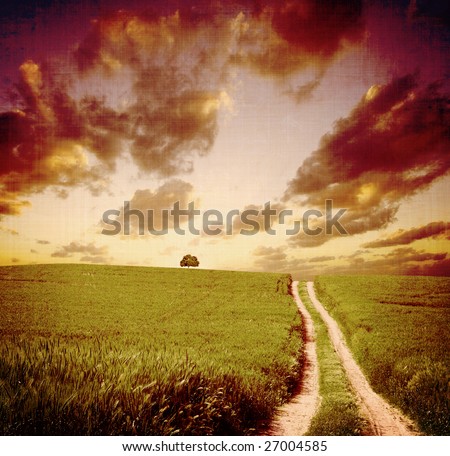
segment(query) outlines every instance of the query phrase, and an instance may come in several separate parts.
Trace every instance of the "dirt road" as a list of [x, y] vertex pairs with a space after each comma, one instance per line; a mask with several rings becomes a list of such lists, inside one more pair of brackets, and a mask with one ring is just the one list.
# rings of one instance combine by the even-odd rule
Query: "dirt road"
[[313, 304], [320, 314], [327, 326], [332, 342], [339, 357], [345, 369], [350, 382], [360, 400], [360, 404], [362, 412], [368, 420], [370, 427], [367, 431], [371, 435], [404, 436], [416, 435], [419, 433], [414, 429], [414, 425], [405, 417], [374, 392], [353, 357], [345, 342], [345, 339], [336, 322], [328, 313], [316, 297], [313, 285], [313, 282], [308, 282], [307, 287], [310, 298]]
[[311, 420], [315, 413], [320, 403], [319, 390], [319, 373], [316, 349], [314, 325], [310, 315], [300, 298], [298, 294], [298, 282], [293, 282], [292, 287], [293, 295], [303, 320], [303, 338], [305, 342], [305, 358], [303, 368], [303, 376], [298, 387], [298, 391], [290, 402], [281, 407], [278, 411], [268, 433], [269, 435], [286, 436], [295, 436], [304, 435], [309, 428]]

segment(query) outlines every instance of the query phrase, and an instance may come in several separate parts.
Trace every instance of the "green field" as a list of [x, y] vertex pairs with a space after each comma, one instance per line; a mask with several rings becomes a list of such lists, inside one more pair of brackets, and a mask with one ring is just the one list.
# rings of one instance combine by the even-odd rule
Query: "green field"
[[301, 371], [301, 323], [295, 304], [287, 293], [290, 277], [274, 274], [133, 267], [77, 265], [32, 265], [0, 268], [0, 433], [4, 435], [131, 435], [236, 435], [257, 433], [271, 417], [276, 406], [289, 397]]
[[320, 300], [340, 326], [353, 353], [375, 390], [401, 409], [418, 423], [423, 432], [434, 435], [450, 435], [450, 429], [450, 278], [430, 277], [366, 276], [321, 276], [316, 279], [315, 286]]

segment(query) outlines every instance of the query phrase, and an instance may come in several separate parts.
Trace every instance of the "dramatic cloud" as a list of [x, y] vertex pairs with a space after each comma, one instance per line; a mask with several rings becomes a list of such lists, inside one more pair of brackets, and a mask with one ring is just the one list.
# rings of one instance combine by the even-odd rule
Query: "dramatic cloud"
[[[329, 62], [347, 43], [357, 41], [362, 37], [361, 2], [353, 1], [342, 5], [335, 2], [290, 1], [286, 2], [263, 2], [257, 9], [252, 2], [245, 3], [231, 2], [227, 7], [202, 5], [202, 13], [189, 3], [175, 12], [159, 16], [151, 13], [137, 14], [120, 11], [98, 20], [90, 33], [76, 51], [77, 66], [84, 75], [100, 70], [105, 78], [124, 74], [132, 81], [129, 105], [121, 115], [122, 124], [128, 125], [131, 155], [142, 169], [168, 176], [180, 171], [192, 170], [192, 159], [195, 154], [205, 154], [212, 148], [217, 131], [217, 119], [219, 108], [230, 104], [227, 88], [230, 72], [230, 63], [247, 66], [267, 75], [283, 76], [315, 63]], [[320, 77], [312, 83], [295, 91], [298, 99], [304, 98], [313, 91], [320, 81]]]
[[75, 254], [81, 253], [82, 254], [87, 254], [91, 256], [99, 256], [107, 254], [108, 250], [106, 246], [97, 247], [94, 243], [84, 244], [79, 243], [74, 241], [51, 254], [52, 257], [64, 258], [71, 257]]
[[50, 241], [44, 240], [36, 240], [37, 244], [44, 245], [49, 245], [50, 243]]
[[324, 0], [318, 1], [310, 0], [290, 1], [280, 2], [275, 0], [268, 3], [268, 7], [273, 10], [272, 23], [274, 30], [289, 43], [307, 53], [330, 57], [342, 48], [346, 42], [360, 40], [363, 28], [361, 23], [362, 5], [361, 0], [351, 0], [343, 2], [337, 2], [333, 0]]
[[166, 16], [120, 12], [99, 19], [91, 32], [77, 50], [76, 55], [78, 66], [82, 74], [87, 77], [93, 72], [99, 72], [107, 80], [116, 81], [125, 78], [131, 82], [126, 106], [119, 115], [129, 143], [131, 155], [141, 169], [167, 176], [183, 171], [192, 171], [192, 159], [197, 154], [205, 154], [211, 149], [216, 135], [219, 108], [230, 102], [225, 87], [226, 46], [231, 38], [226, 22], [213, 24], [202, 21], [195, 21], [178, 11]]
[[332, 0], [318, 1], [309, 0], [279, 1], [261, 1], [250, 17], [240, 14], [233, 25], [238, 32], [238, 43], [237, 52], [231, 57], [235, 63], [247, 66], [265, 75], [282, 77], [304, 68], [312, 66], [323, 69], [327, 65], [344, 49], [349, 45], [361, 41], [364, 34], [364, 27], [362, 21], [362, 1], [356, 0], [337, 2]]
[[399, 245], [404, 245], [409, 244], [417, 240], [428, 238], [432, 238], [434, 239], [439, 238], [450, 239], [450, 223], [441, 221], [439, 222], [433, 222], [421, 227], [405, 230], [401, 229], [384, 239], [377, 240], [363, 244], [362, 247], [367, 248], [375, 248]]
[[[435, 84], [420, 89], [415, 76], [410, 75], [392, 80], [387, 86], [373, 86], [348, 116], [336, 122], [334, 130], [322, 138], [319, 148], [308, 157], [297, 171], [296, 177], [290, 182], [284, 198], [298, 200], [310, 207], [321, 206], [326, 199], [331, 199], [335, 208], [345, 208], [346, 212], [339, 220], [349, 234], [353, 235], [385, 227], [394, 220], [401, 201], [405, 198], [425, 189], [437, 179], [448, 172], [450, 163], [450, 124], [449, 97], [439, 93], [439, 86]], [[302, 246], [320, 245], [332, 236], [301, 236], [293, 239], [293, 243]]]
[[[72, 187], [86, 186], [95, 196], [107, 189], [118, 158], [129, 154], [141, 170], [165, 177], [192, 170], [195, 157], [210, 152], [218, 130], [218, 117], [221, 107], [230, 108], [231, 101], [228, 91], [231, 73], [236, 65], [252, 69], [267, 76], [283, 77], [313, 64], [323, 76], [323, 68], [350, 43], [358, 42], [362, 38], [361, 2], [354, 0], [347, 2], [301, 0], [297, 1], [230, 2], [226, 5], [189, 2], [166, 4], [159, 14], [149, 11], [139, 13], [121, 10], [104, 15], [93, 21], [92, 29], [76, 48], [72, 58], [37, 63], [29, 59], [20, 66], [20, 80], [9, 104], [16, 107], [0, 114], [0, 215], [18, 215], [28, 204], [27, 197], [52, 187], [60, 197], [67, 197]], [[292, 91], [299, 102], [306, 99], [321, 81], [319, 75], [317, 80]]]
[[29, 206], [28, 201], [19, 199], [34, 192], [40, 192], [50, 186], [54, 186], [64, 194], [65, 189], [78, 185], [85, 185], [96, 195], [105, 188], [107, 182], [103, 166], [88, 163], [89, 159], [82, 115], [78, 112], [74, 101], [56, 87], [46, 87], [41, 69], [38, 64], [28, 60], [20, 68], [21, 79], [17, 89], [22, 105], [18, 110], [0, 113], [0, 215], [18, 215], [24, 207]]
[[[166, 176], [182, 171], [192, 171], [193, 154], [204, 154], [212, 147], [217, 130], [217, 117], [220, 106], [230, 103], [227, 92], [219, 85], [220, 74], [213, 77], [207, 63], [211, 46], [221, 41], [210, 35], [213, 29], [199, 27], [192, 32], [190, 24], [182, 24], [178, 14], [165, 18], [143, 19], [136, 16], [118, 13], [107, 19], [100, 19], [89, 36], [78, 49], [77, 57], [81, 73], [77, 76], [70, 64], [64, 71], [73, 75], [73, 80], [64, 76], [57, 64], [40, 65], [30, 60], [22, 64], [14, 101], [17, 108], [0, 114], [0, 215], [18, 215], [29, 203], [23, 198], [52, 186], [59, 196], [66, 196], [73, 186], [86, 186], [95, 196], [107, 188], [118, 157], [128, 151], [140, 169]], [[124, 106], [102, 93], [98, 86], [111, 88], [119, 84], [130, 85], [130, 93]], [[212, 51], [213, 57], [221, 54], [216, 51]]]

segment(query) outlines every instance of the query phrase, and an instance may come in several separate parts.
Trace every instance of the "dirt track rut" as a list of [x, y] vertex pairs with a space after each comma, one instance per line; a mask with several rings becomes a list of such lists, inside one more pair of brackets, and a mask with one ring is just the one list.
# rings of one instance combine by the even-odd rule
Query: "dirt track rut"
[[400, 436], [409, 436], [419, 434], [414, 428], [413, 423], [391, 406], [377, 394], [372, 389], [361, 370], [355, 361], [345, 342], [344, 337], [336, 322], [329, 314], [317, 298], [314, 289], [313, 282], [308, 282], [307, 287], [309, 296], [313, 304], [320, 314], [327, 326], [334, 347], [345, 369], [350, 382], [359, 399], [362, 412], [368, 421], [370, 427], [366, 432], [371, 435]]
[[304, 435], [307, 431], [310, 425], [311, 420], [315, 413], [320, 403], [319, 390], [319, 374], [316, 350], [315, 333], [312, 318], [298, 295], [298, 282], [293, 282], [292, 286], [293, 296], [303, 319], [303, 338], [305, 342], [305, 356], [303, 368], [303, 376], [298, 387], [298, 391], [290, 402], [285, 404], [278, 410], [275, 418], [268, 432], [269, 435], [286, 436], [295, 436]]

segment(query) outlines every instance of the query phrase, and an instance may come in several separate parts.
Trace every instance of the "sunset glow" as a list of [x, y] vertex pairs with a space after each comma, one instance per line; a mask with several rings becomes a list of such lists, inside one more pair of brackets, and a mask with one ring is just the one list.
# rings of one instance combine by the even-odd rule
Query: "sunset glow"
[[[450, 33], [443, 5], [438, 2], [399, 1], [395, 2], [327, 1], [163, 1], [110, 1], [88, 2], [31, 2], [29, 6], [5, 7], [0, 25], [3, 43], [0, 58], [3, 73], [0, 115], [0, 261], [1, 265], [64, 262], [177, 267], [187, 252], [200, 259], [200, 268], [290, 272], [297, 278], [309, 279], [322, 273], [370, 273], [450, 275], [450, 224], [449, 215], [450, 176], [449, 53]], [[240, 220], [233, 219], [232, 234], [177, 234], [172, 223], [166, 235], [138, 234], [135, 224], [130, 234], [104, 235], [103, 213], [109, 210], [121, 211], [128, 200], [131, 208], [159, 212], [172, 209], [177, 201], [184, 210], [191, 201], [200, 212], [261, 211], [268, 201], [278, 212], [292, 210], [285, 223], [290, 226], [308, 210], [325, 211], [326, 200], [333, 200], [333, 211], [346, 210], [340, 221], [348, 233], [290, 234], [274, 219], [275, 234], [242, 235]], [[325, 218], [311, 217], [311, 226], [323, 227]], [[187, 216], [180, 221], [187, 229]]]

